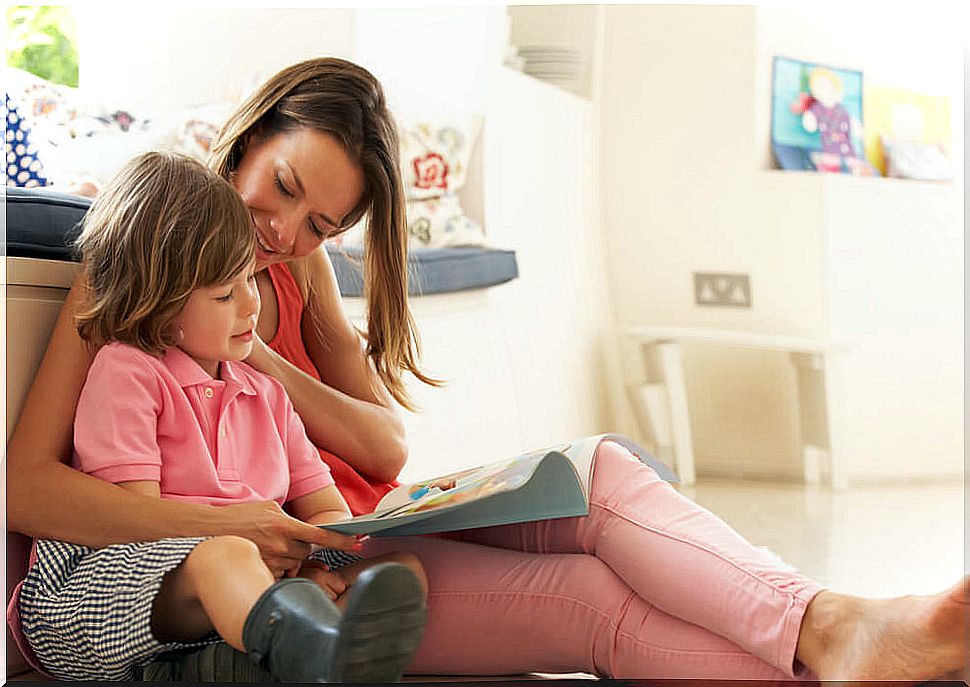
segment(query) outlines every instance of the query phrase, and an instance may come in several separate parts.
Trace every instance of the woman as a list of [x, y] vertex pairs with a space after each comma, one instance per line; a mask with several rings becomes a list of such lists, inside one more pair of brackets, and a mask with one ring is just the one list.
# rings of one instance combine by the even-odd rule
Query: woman
[[[837, 594], [767, 558], [718, 519], [679, 494], [622, 448], [607, 442], [597, 453], [589, 516], [465, 532], [448, 538], [409, 538], [406, 543], [371, 539], [365, 554], [376, 554], [394, 547], [415, 551], [427, 571], [429, 619], [426, 635], [410, 670], [423, 673], [589, 672], [618, 677], [699, 677], [777, 679], [811, 673], [820, 678], [926, 679], [958, 669], [963, 662], [963, 621], [970, 580], [932, 597], [874, 601]], [[398, 474], [406, 458], [404, 431], [392, 401], [409, 406], [401, 376], [406, 372], [433, 384], [417, 367], [418, 339], [407, 305], [405, 220], [395, 129], [378, 82], [362, 68], [338, 59], [316, 59], [282, 70], [251, 96], [227, 122], [214, 144], [211, 165], [231, 181], [251, 211], [259, 246], [257, 282], [263, 305], [256, 330], [261, 340], [247, 362], [281, 380], [354, 512], [370, 511]], [[8, 523], [16, 531], [93, 546], [171, 536], [234, 534], [254, 540], [270, 567], [285, 571], [300, 565], [311, 544], [328, 545], [328, 535], [302, 527], [270, 503], [211, 508], [140, 498], [66, 467], [77, 396], [93, 355], [77, 337], [70, 318], [84, 283], [79, 279], [66, 301], [9, 447]], [[365, 345], [341, 310], [335, 276], [321, 243], [368, 215], [365, 268], [368, 325]], [[101, 516], [108, 502], [132, 515], [123, 525]], [[82, 519], [65, 517], [79, 510], [90, 515]]]

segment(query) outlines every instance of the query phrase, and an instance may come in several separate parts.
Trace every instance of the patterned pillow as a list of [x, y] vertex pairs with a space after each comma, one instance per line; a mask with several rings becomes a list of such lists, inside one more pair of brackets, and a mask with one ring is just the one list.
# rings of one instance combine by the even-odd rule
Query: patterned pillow
[[410, 247], [424, 247], [437, 248], [467, 246], [480, 246], [486, 243], [484, 232], [478, 223], [464, 215], [458, 198], [452, 191], [438, 197], [419, 200], [408, 200], [407, 205], [407, 216]]
[[210, 151], [211, 142], [223, 124], [233, 112], [235, 104], [228, 102], [201, 106], [177, 111], [172, 115], [170, 125], [174, 133], [174, 139], [171, 146], [174, 151], [190, 155], [205, 161]]
[[401, 125], [401, 161], [403, 178], [406, 194], [410, 201], [437, 197], [456, 190], [464, 185], [470, 160], [481, 125], [481, 120], [476, 118], [461, 124], [436, 125], [426, 122]]
[[12, 101], [9, 94], [5, 94], [6, 125], [5, 130], [5, 153], [6, 161], [5, 168], [6, 186], [29, 187], [47, 186], [48, 182], [42, 163], [37, 155], [37, 149], [32, 140], [30, 126], [22, 117], [19, 109]]
[[148, 150], [171, 150], [206, 160], [213, 137], [234, 108], [234, 103], [218, 103], [166, 113], [137, 113], [123, 102], [113, 99], [94, 99], [73, 88], [54, 84], [22, 70], [6, 67], [3, 75], [12, 100], [20, 104], [33, 129], [32, 139], [42, 160], [48, 183], [61, 187], [85, 178], [102, 187], [131, 157]]
[[[438, 197], [419, 200], [407, 200], [406, 207], [409, 248], [436, 248], [486, 245], [487, 241], [481, 225], [464, 215], [458, 198], [452, 191]], [[329, 240], [328, 243], [335, 246], [358, 247], [363, 246], [367, 220], [366, 217], [345, 232]]]
[[[482, 227], [464, 214], [456, 190], [462, 187], [466, 180], [470, 160], [482, 123], [478, 117], [459, 124], [434, 125], [426, 122], [400, 125], [401, 172], [406, 194], [406, 209], [410, 248], [437, 248], [463, 246], [481, 246], [487, 243]], [[330, 244], [357, 247], [363, 244], [366, 222], [364, 219], [342, 235], [330, 240]]]

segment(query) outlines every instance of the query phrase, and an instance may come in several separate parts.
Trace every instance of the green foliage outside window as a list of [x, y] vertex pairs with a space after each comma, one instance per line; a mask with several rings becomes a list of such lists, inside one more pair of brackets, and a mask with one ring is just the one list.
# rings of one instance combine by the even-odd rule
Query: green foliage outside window
[[12, 6], [7, 8], [7, 64], [29, 72], [54, 83], [78, 87], [78, 54], [76, 44], [76, 23], [68, 7], [60, 6]]

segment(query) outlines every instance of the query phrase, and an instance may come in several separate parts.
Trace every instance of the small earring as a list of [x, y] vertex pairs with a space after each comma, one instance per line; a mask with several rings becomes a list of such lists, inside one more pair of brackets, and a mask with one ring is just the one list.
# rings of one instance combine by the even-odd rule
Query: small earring
[[181, 326], [176, 324], [174, 327], [174, 332], [176, 341], [176, 345], [180, 343], [184, 338], [184, 331]]

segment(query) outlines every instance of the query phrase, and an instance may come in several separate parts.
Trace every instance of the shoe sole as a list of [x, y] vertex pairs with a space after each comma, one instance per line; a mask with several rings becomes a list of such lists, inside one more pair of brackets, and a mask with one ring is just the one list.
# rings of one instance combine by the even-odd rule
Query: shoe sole
[[417, 578], [411, 570], [401, 564], [385, 563], [370, 568], [360, 575], [353, 586], [341, 623], [340, 636], [334, 647], [335, 660], [332, 682], [391, 682], [399, 680], [422, 640], [427, 617], [423, 591]]

